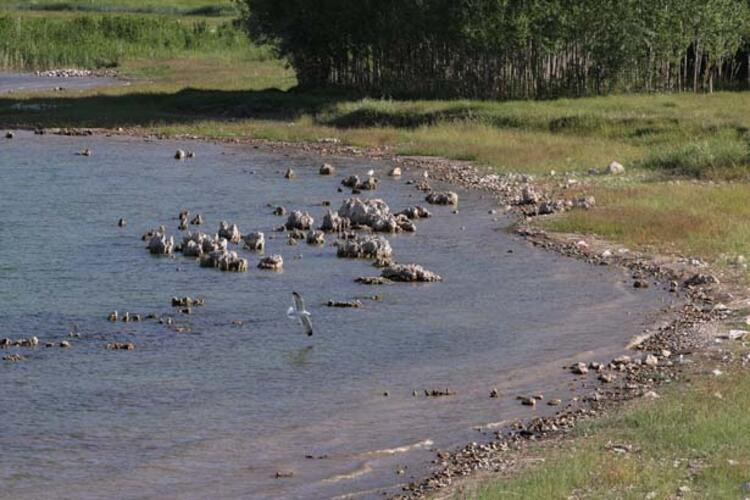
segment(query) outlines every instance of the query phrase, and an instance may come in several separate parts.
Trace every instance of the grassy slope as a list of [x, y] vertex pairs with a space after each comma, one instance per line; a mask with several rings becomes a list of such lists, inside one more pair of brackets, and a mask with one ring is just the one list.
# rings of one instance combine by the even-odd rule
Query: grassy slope
[[[510, 480], [497, 480], [471, 486], [457, 496], [485, 499], [515, 498], [554, 499], [581, 498], [663, 499], [676, 497], [680, 487], [690, 488], [685, 498], [743, 498], [743, 484], [750, 481], [750, 413], [746, 410], [750, 404], [750, 379], [746, 373], [739, 372], [672, 387], [661, 394], [663, 398], [653, 401], [641, 402], [618, 414], [583, 426], [577, 430], [578, 437], [553, 451], [544, 453], [544, 465], [528, 469]], [[615, 453], [610, 449], [612, 444], [632, 446], [633, 452], [624, 454]]]

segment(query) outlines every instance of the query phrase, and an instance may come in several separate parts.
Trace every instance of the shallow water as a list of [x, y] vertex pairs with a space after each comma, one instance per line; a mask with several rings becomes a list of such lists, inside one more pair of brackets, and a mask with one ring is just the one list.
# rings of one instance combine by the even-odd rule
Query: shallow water
[[67, 90], [75, 89], [80, 90], [103, 86], [114, 85], [121, 82], [113, 78], [105, 77], [76, 77], [66, 78], [47, 76], [38, 76], [33, 74], [21, 73], [4, 73], [0, 72], [0, 94], [12, 92], [20, 92], [49, 90], [60, 88]]
[[[577, 359], [601, 359], [620, 350], [665, 300], [658, 290], [634, 290], [624, 273], [604, 267], [594, 267], [529, 247], [506, 233], [507, 220], [493, 221], [491, 199], [463, 191], [459, 215], [444, 207], [430, 207], [435, 217], [419, 222], [417, 234], [390, 237], [398, 261], [419, 263], [445, 277], [441, 284], [370, 287], [353, 283], [355, 277], [379, 273], [366, 261], [336, 259], [334, 247], [288, 246], [282, 236], [268, 241], [266, 252], [283, 254], [286, 268], [281, 274], [256, 270], [257, 255], [241, 250], [251, 263], [249, 273], [235, 274], [200, 268], [194, 260], [150, 257], [139, 235], [162, 222], [177, 235], [177, 214], [182, 208], [205, 215], [204, 231], [215, 231], [221, 219], [237, 223], [243, 231], [263, 230], [268, 237], [284, 219], [271, 215], [268, 203], [307, 210], [320, 221], [326, 199], [336, 208], [347, 195], [336, 191], [341, 176], [375, 168], [383, 182], [377, 194], [397, 210], [421, 201], [421, 194], [403, 181], [385, 177], [386, 164], [340, 158], [336, 177], [318, 176], [319, 158], [265, 154], [247, 147], [98, 137], [72, 138], [19, 132], [15, 139], [0, 142], [0, 242], [3, 256], [0, 265], [0, 337], [38, 336], [41, 342], [71, 340], [73, 348], [12, 349], [29, 357], [21, 363], [0, 362], [0, 498], [225, 498], [248, 497], [324, 498], [359, 492], [368, 497], [422, 476], [437, 447], [450, 447], [480, 437], [473, 427], [534, 414], [513, 399], [517, 393], [542, 390], [547, 398], [570, 398], [570, 378], [560, 367]], [[152, 321], [111, 324], [105, 318], [111, 310], [172, 315], [191, 331], [180, 334]], [[317, 332], [310, 339], [285, 317], [293, 289], [305, 295]], [[170, 307], [171, 296], [205, 296], [207, 304], [186, 317]], [[323, 307], [327, 299], [345, 299], [382, 294], [383, 299], [353, 310]], [[436, 399], [413, 396], [411, 391], [450, 386], [458, 395]], [[109, 352], [102, 347], [110, 341], [132, 341], [138, 346], [134, 352]], [[198, 151], [195, 160], [176, 162], [171, 157], [177, 147]], [[281, 173], [291, 165], [297, 172], [297, 180], [283, 180]], [[67, 338], [72, 323], [77, 324], [82, 338]], [[504, 394], [498, 401], [487, 398], [492, 386]], [[75, 156], [82, 148], [92, 148], [93, 157]], [[275, 479], [276, 472], [294, 472], [291, 478]], [[116, 227], [121, 216], [129, 222], [125, 228]]]

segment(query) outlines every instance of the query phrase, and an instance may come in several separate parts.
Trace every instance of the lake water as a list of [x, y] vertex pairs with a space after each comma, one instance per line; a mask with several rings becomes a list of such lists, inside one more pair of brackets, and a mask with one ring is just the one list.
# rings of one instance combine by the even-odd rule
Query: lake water
[[0, 94], [12, 92], [21, 92], [51, 90], [60, 87], [65, 90], [82, 90], [95, 87], [119, 84], [121, 82], [113, 78], [105, 77], [77, 77], [65, 78], [50, 76], [38, 76], [33, 74], [21, 73], [0, 73]]
[[[368, 261], [336, 259], [331, 237], [325, 247], [288, 246], [284, 237], [268, 240], [266, 253], [280, 253], [286, 261], [283, 273], [256, 270], [258, 255], [240, 250], [250, 261], [250, 272], [239, 274], [200, 268], [194, 260], [150, 257], [140, 237], [147, 229], [163, 223], [176, 235], [180, 209], [204, 214], [203, 231], [215, 232], [221, 219], [237, 223], [244, 232], [263, 230], [268, 237], [285, 220], [271, 214], [268, 204], [309, 211], [320, 222], [326, 199], [336, 208], [349, 194], [336, 192], [341, 176], [375, 169], [382, 182], [377, 192], [395, 211], [422, 201], [422, 194], [404, 181], [422, 172], [408, 172], [401, 181], [384, 176], [389, 165], [353, 159], [336, 159], [337, 177], [318, 176], [319, 158], [262, 153], [249, 147], [98, 137], [75, 138], [18, 132], [15, 139], [0, 141], [0, 214], [0, 338], [38, 336], [42, 343], [69, 340], [73, 348], [6, 349], [1, 354], [20, 352], [29, 358], [20, 363], [0, 362], [0, 498], [326, 498], [348, 494], [369, 497], [423, 476], [436, 449], [479, 439], [474, 426], [553, 411], [542, 404], [535, 411], [518, 405], [516, 394], [542, 390], [547, 398], [571, 398], [570, 377], [560, 367], [577, 359], [601, 359], [621, 350], [665, 300], [658, 290], [634, 290], [628, 277], [618, 270], [591, 266], [532, 248], [507, 234], [508, 219], [493, 220], [490, 197], [462, 191], [459, 215], [444, 207], [430, 207], [434, 217], [418, 222], [418, 233], [390, 237], [397, 261], [419, 263], [443, 276], [442, 284], [371, 287], [354, 283], [355, 277], [379, 274]], [[309, 339], [285, 315], [292, 289], [305, 295], [317, 332]], [[187, 331], [180, 334], [157, 322], [109, 323], [106, 317], [111, 310], [172, 315]], [[188, 316], [170, 308], [171, 296], [204, 296], [207, 303]], [[346, 300], [380, 293], [382, 301], [365, 301], [361, 309], [333, 309], [322, 305], [330, 299]], [[454, 397], [431, 399], [411, 392], [446, 387], [458, 392]], [[112, 352], [103, 347], [113, 341], [136, 343], [134, 352]], [[179, 162], [171, 159], [177, 147], [197, 151], [197, 159]], [[281, 177], [288, 166], [298, 171], [295, 181]], [[77, 324], [81, 338], [67, 337], [72, 324]], [[501, 389], [501, 399], [487, 397], [492, 386]], [[276, 472], [293, 472], [293, 477], [276, 479]], [[91, 158], [74, 154], [91, 147]], [[116, 225], [121, 216], [129, 222], [123, 229]]]

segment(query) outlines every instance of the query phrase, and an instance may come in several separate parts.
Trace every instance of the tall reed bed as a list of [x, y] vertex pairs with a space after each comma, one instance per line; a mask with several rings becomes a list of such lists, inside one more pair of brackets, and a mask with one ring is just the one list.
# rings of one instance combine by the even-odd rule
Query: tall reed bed
[[171, 57], [184, 54], [211, 53], [263, 59], [268, 57], [268, 52], [252, 45], [244, 34], [228, 23], [213, 26], [203, 21], [187, 22], [165, 17], [147, 17], [124, 15], [90, 15], [49, 17], [14, 15], [0, 15], [0, 68], [29, 70], [71, 66], [90, 69], [115, 67], [121, 64], [125, 58], [148, 58]]

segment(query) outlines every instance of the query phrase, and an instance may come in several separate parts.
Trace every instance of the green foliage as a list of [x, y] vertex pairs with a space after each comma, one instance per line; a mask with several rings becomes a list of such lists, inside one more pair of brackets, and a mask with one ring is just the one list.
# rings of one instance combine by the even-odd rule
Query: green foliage
[[183, 53], [204, 53], [233, 51], [250, 53], [259, 51], [251, 45], [243, 33], [230, 24], [210, 25], [203, 21], [183, 22], [165, 17], [143, 17], [124, 15], [82, 15], [70, 17], [50, 17], [7, 15], [0, 15], [0, 68], [25, 69], [40, 69], [70, 66], [89, 68], [114, 67], [121, 64], [125, 57], [145, 58], [168, 57]]
[[746, 179], [750, 177], [750, 149], [747, 142], [730, 137], [724, 137], [719, 135], [706, 140], [701, 140], [663, 149], [656, 149], [642, 162], [642, 166], [646, 168], [664, 171], [670, 174], [709, 179]]
[[709, 90], [737, 85], [747, 79], [748, 61], [737, 57], [750, 32], [750, 9], [746, 0], [584, 0], [573, 2], [565, 0], [462, 0], [368, 0], [357, 2], [342, 0], [240, 0], [241, 18], [246, 31], [257, 41], [275, 44], [279, 53], [291, 62], [303, 87], [333, 85], [354, 88], [378, 95], [457, 96], [480, 98], [542, 98], [599, 94], [617, 91]]

